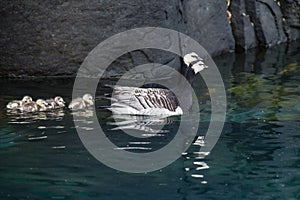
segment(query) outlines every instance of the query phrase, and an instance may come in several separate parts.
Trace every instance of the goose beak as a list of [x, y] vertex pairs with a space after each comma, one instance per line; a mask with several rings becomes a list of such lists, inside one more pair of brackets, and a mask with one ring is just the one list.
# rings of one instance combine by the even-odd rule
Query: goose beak
[[196, 74], [200, 72], [206, 68], [208, 68], [207, 64], [206, 66], [202, 61], [200, 61], [198, 62], [191, 66], [191, 67], [194, 71], [195, 75]]

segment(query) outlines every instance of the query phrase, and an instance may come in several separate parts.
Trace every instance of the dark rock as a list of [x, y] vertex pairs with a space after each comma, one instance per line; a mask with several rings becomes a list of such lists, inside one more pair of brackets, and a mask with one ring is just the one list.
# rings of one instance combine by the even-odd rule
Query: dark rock
[[295, 40], [300, 38], [300, 0], [281, 0], [281, 9], [283, 14], [284, 20], [284, 27], [285, 31], [288, 36], [288, 40], [290, 41]]
[[250, 1], [245, 1], [246, 3], [246, 9], [250, 16], [251, 21], [254, 23], [255, 30], [258, 42], [262, 45], [267, 46], [272, 46], [272, 45], [286, 41], [286, 37], [283, 30], [282, 21], [282, 17], [280, 9], [278, 5], [272, 0], [260, 0], [258, 1], [252, 0]]
[[[281, 43], [286, 41], [287, 39], [287, 38], [284, 32], [283, 25], [283, 18], [281, 10], [279, 5], [277, 2], [270, 0], [262, 0], [258, 1], [261, 2], [261, 6], [264, 5], [270, 10], [270, 12], [273, 16], [275, 24], [277, 31], [277, 35], [275, 30], [275, 32], [274, 32], [277, 36], [277, 43]], [[263, 22], [262, 25], [266, 26], [268, 25], [268, 21], [267, 20]], [[262, 14], [263, 16], [263, 11]]]
[[[99, 1], [95, 0], [87, 1], [66, 1], [58, 0], [54, 1], [50, 0], [42, 1], [11, 1], [5, 0], [1, 2], [0, 16], [1, 14], [0, 27], [0, 48], [1, 52], [0, 69], [0, 76], [47, 76], [74, 75], [82, 62], [87, 55], [98, 43], [115, 34], [133, 28], [147, 26], [157, 26], [171, 28], [181, 31], [184, 24], [180, 21], [179, 4], [177, 1], [166, 0], [153, 2], [147, 1], [129, 1], [121, 0], [112, 2], [110, 1]], [[137, 58], [133, 54], [132, 59], [122, 60], [128, 64], [134, 63]], [[167, 58], [161, 62], [167, 62]]]
[[211, 0], [192, 0], [188, 1], [183, 1], [183, 6], [184, 20], [186, 24], [187, 28], [187, 34], [199, 42], [210, 54], [215, 55], [220, 54], [226, 52], [233, 51], [235, 46], [234, 39], [232, 34], [230, 25], [227, 19], [226, 12], [227, 6], [225, 1]]
[[254, 29], [252, 25], [250, 20], [249, 15], [246, 14], [245, 0], [232, 0], [229, 8], [232, 15], [231, 22], [232, 29], [236, 44], [236, 49], [239, 50], [245, 50], [257, 46], [257, 43]]
[[[293, 40], [300, 38], [300, 16], [300, 5], [299, 0], [293, 0], [281, 1], [281, 8], [272, 0], [232, 0], [231, 10], [233, 15], [231, 27], [226, 16], [227, 7], [226, 1], [214, 0], [191, 0], [187, 1], [181, 0], [173, 0], [150, 1], [144, 0], [136, 1], [132, 0], [100, 1], [95, 0], [83, 1], [45, 0], [28, 1], [2, 0], [0, 7], [0, 76], [5, 77], [46, 76], [74, 76], [87, 54], [98, 44], [113, 35], [133, 28], [150, 26], [170, 28], [187, 34], [201, 44], [211, 55], [215, 55], [234, 50], [235, 46], [239, 49], [247, 49], [253, 47], [257, 44], [270, 46], [285, 41], [286, 39]], [[122, 56], [113, 63], [118, 68], [112, 68], [106, 73], [106, 77], [121, 74], [131, 67], [148, 62], [157, 62], [170, 65], [179, 68], [179, 60], [174, 55], [142, 49]], [[250, 22], [254, 22], [254, 31]], [[282, 21], [283, 16], [286, 20]], [[281, 9], [283, 13], [282, 18]]]

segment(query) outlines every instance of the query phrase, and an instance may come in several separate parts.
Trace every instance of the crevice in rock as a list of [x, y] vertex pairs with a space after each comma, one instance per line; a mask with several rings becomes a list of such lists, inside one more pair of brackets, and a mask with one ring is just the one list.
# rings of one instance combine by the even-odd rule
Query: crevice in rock
[[280, 42], [280, 43], [282, 42], [280, 37], [281, 33], [280, 35], [280, 30], [279, 30], [280, 28], [278, 24], [279, 23], [277, 17], [276, 13], [274, 11], [271, 6], [267, 3], [263, 1], [259, 1], [261, 0], [257, 1], [259, 2], [267, 6], [267, 7], [270, 11], [270, 12], [272, 15], [274, 19], [275, 24], [277, 31], [277, 39], [276, 43]]
[[255, 1], [249, 1], [245, 0], [245, 9], [248, 14], [249, 12], [249, 17], [252, 24], [253, 22], [253, 26], [255, 34], [258, 44], [259, 45], [267, 46], [266, 45], [266, 40], [265, 36], [261, 30], [259, 29], [262, 29], [262, 25], [260, 21], [258, 16], [260, 16], [260, 9], [257, 8], [257, 2]]
[[180, 17], [179, 22], [181, 22], [182, 21], [185, 25], [187, 23], [185, 18], [184, 15], [184, 4], [183, 0], [179, 0], [178, 6], [178, 10]]
[[166, 9], [165, 12], [164, 10], [166, 20], [168, 20], [168, 13]]
[[287, 25], [284, 19], [285, 19], [284, 13], [282, 8], [281, 3], [280, 1], [277, 1], [277, 3], [279, 7], [281, 14], [282, 20], [281, 18], [282, 30], [286, 38], [286, 40], [284, 42], [289, 40], [289, 35], [287, 29], [286, 30], [287, 26], [286, 28]]
[[289, 34], [288, 25], [284, 19], [285, 19], [284, 13], [283, 12], [281, 8], [282, 18], [283, 16], [282, 22], [282, 26], [283, 32], [285, 35], [287, 39], [287, 41], [291, 41], [290, 40]]

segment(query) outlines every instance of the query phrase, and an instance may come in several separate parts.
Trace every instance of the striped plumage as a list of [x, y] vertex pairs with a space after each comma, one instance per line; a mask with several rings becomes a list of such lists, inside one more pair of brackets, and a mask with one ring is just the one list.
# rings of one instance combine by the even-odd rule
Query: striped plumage
[[[171, 90], [158, 88], [143, 88], [133, 87], [114, 85], [106, 85], [114, 89], [113, 94], [111, 98], [111, 107], [107, 108], [115, 114], [145, 115], [165, 115], [163, 116], [182, 115], [183, 113], [183, 107], [179, 106], [179, 101]], [[193, 52], [184, 56], [183, 60], [185, 69], [181, 71], [185, 77], [190, 77], [190, 74], [195, 75], [207, 67], [204, 63], [202, 58], [201, 58], [195, 53]], [[186, 104], [191, 106], [192, 98], [192, 92], [187, 90], [186, 88], [180, 88], [180, 82], [178, 86], [175, 91], [180, 91], [188, 103]]]
[[172, 91], [166, 89], [154, 88], [142, 88], [122, 86], [114, 85], [116, 86], [111, 86], [114, 90], [114, 95], [111, 99], [112, 103], [110, 108], [107, 108], [114, 113], [121, 114], [144, 115], [158, 115], [162, 114], [171, 116], [172, 115], [179, 115], [183, 114], [182, 110], [179, 106], [178, 100]]

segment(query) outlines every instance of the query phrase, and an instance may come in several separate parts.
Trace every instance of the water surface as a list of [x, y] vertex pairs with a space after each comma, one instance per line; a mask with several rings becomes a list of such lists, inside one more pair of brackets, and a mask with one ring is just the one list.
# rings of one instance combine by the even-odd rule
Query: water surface
[[[299, 47], [295, 44], [290, 46], [281, 45], [267, 50], [258, 49], [250, 51], [246, 54], [223, 56], [215, 59], [224, 79], [228, 97], [228, 110], [225, 127], [217, 144], [208, 156], [201, 154], [200, 147], [204, 145], [202, 134], [206, 131], [210, 117], [209, 94], [197, 92], [201, 110], [201, 120], [199, 124], [199, 133], [186, 153], [172, 164], [158, 171], [140, 174], [125, 173], [110, 168], [95, 159], [84, 147], [77, 134], [71, 112], [66, 109], [50, 112], [27, 115], [8, 113], [3, 109], [0, 110], [0, 199], [7, 199], [188, 199], [300, 199], [300, 97], [300, 60]], [[135, 121], [146, 130], [138, 133], [140, 137], [129, 136], [116, 128], [116, 121], [125, 121], [121, 118], [117, 120], [113, 119], [110, 112], [99, 106], [108, 105], [107, 101], [97, 99], [97, 115], [106, 132], [106, 136], [118, 146], [117, 151], [124, 150], [142, 153], [160, 149], [174, 138], [180, 122], [180, 117], [152, 120], [134, 117], [125, 120]], [[73, 79], [44, 79], [42, 80], [1, 80], [0, 107], [4, 108], [8, 101], [29, 94], [36, 98], [46, 98], [60, 95], [70, 102]], [[80, 113], [87, 126], [82, 128], [89, 128], [91, 112]], [[195, 90], [200, 92], [200, 77], [194, 81]], [[110, 92], [107, 88], [99, 91], [100, 93]]]

